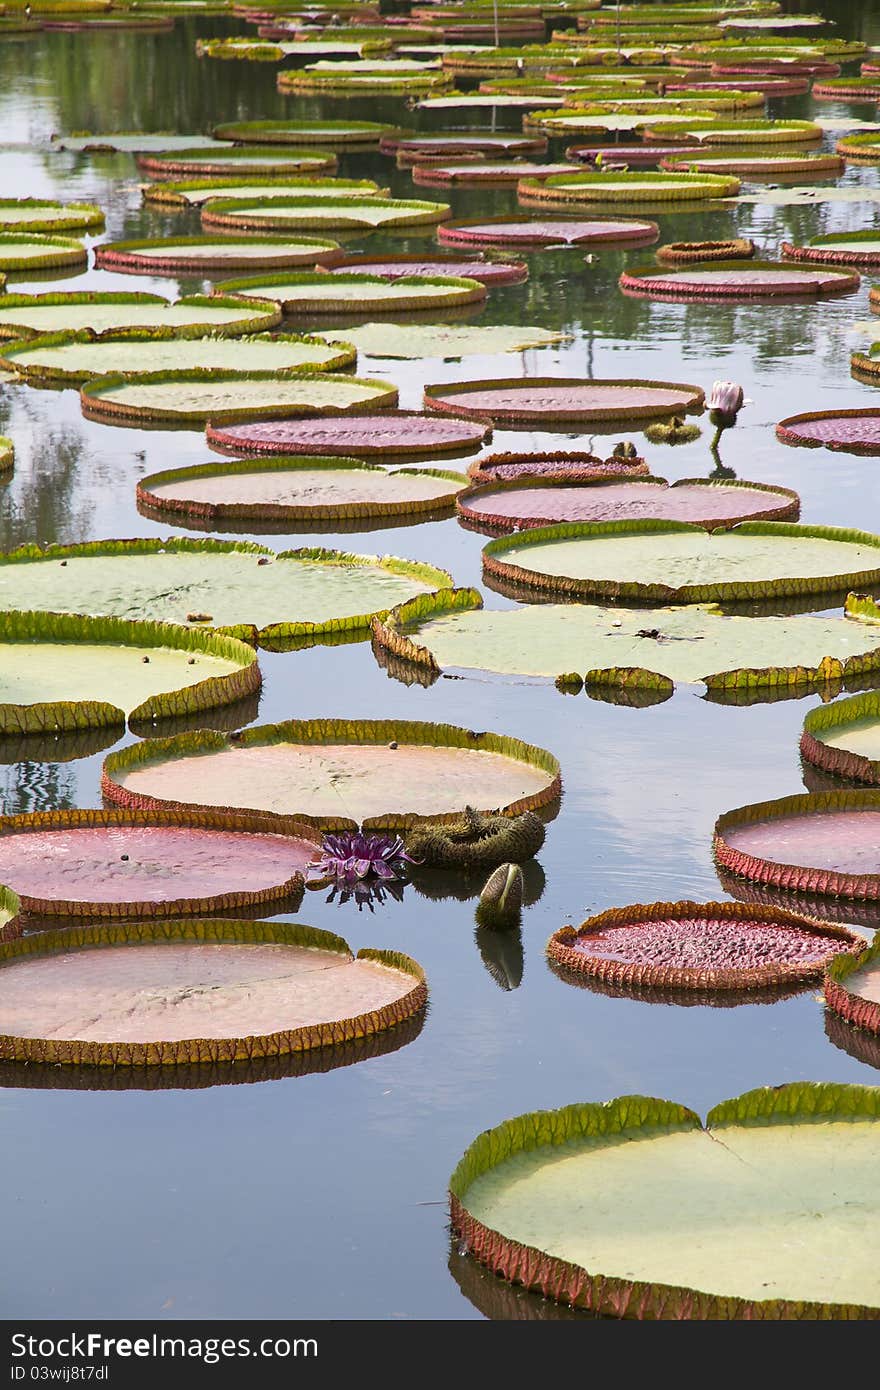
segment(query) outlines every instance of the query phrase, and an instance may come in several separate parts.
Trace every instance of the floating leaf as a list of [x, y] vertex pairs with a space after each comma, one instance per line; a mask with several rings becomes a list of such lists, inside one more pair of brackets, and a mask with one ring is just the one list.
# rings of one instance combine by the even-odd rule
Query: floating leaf
[[511, 453], [484, 455], [469, 466], [468, 474], [474, 484], [487, 483], [510, 483], [532, 478], [548, 481], [597, 481], [649, 475], [648, 463], [636, 454], [616, 453], [606, 459], [590, 453], [565, 451], [561, 452], [546, 451], [535, 453]]
[[380, 413], [334, 420], [264, 422], [216, 428], [209, 425], [206, 432], [208, 444], [223, 451], [250, 454], [312, 454], [317, 450], [326, 455], [352, 455], [360, 457], [389, 457], [467, 452], [491, 436], [491, 422], [486, 419], [445, 418], [413, 412], [384, 410]]
[[112, 153], [116, 152], [135, 153], [201, 148], [222, 152], [224, 147], [218, 140], [198, 134], [181, 134], [169, 131], [165, 132], [145, 132], [79, 133], [52, 137], [52, 149], [83, 153]]
[[834, 268], [809, 268], [793, 263], [754, 260], [745, 265], [741, 260], [720, 261], [664, 268], [642, 267], [620, 273], [619, 283], [624, 292], [650, 296], [717, 298], [767, 298], [789, 295], [820, 295], [849, 292], [858, 288], [861, 279], [857, 271]]
[[745, 238], [735, 238], [730, 240], [718, 241], [674, 242], [658, 247], [655, 252], [656, 259], [665, 265], [680, 265], [713, 261], [727, 261], [737, 259], [749, 259], [755, 255], [755, 243]]
[[551, 428], [558, 422], [652, 419], [702, 408], [704, 393], [697, 387], [675, 383], [632, 380], [589, 380], [581, 378], [534, 377], [425, 385], [424, 402], [429, 409], [471, 418], [491, 418], [497, 425], [539, 423]]
[[574, 173], [541, 181], [524, 179], [517, 185], [518, 202], [523, 205], [562, 203], [568, 204], [610, 202], [630, 203], [643, 200], [669, 202], [728, 197], [737, 193], [740, 186], [738, 179], [728, 176], [694, 173], [676, 174], [663, 172], [649, 173], [627, 171], [619, 174], [591, 173]]
[[409, 275], [422, 276], [456, 276], [476, 280], [488, 286], [522, 283], [528, 279], [528, 267], [524, 262], [511, 260], [487, 261], [478, 253], [473, 259], [441, 254], [427, 258], [417, 255], [390, 255], [381, 257], [361, 256], [345, 256], [330, 268], [330, 273], [345, 275], [351, 273], [366, 274], [394, 279]]
[[880, 232], [864, 230], [855, 232], [826, 234], [815, 238], [806, 246], [783, 242], [781, 250], [784, 256], [797, 260], [858, 265], [863, 264], [869, 265], [880, 264]]
[[0, 476], [13, 470], [15, 458], [15, 453], [13, 441], [4, 436], [0, 436]]
[[258, 201], [262, 199], [299, 198], [331, 198], [344, 204], [350, 199], [355, 199], [358, 203], [379, 193], [379, 186], [371, 180], [356, 180], [308, 177], [262, 178], [243, 178], [202, 179], [157, 182], [143, 186], [144, 202], [148, 205], [165, 205], [183, 208], [189, 206], [201, 206], [212, 200], [220, 201], [230, 199], [249, 201]]
[[0, 269], [9, 272], [19, 273], [24, 271], [85, 266], [87, 262], [87, 251], [82, 243], [72, 238], [57, 236], [28, 235], [19, 233], [0, 233]]
[[415, 200], [395, 200], [376, 196], [364, 199], [304, 196], [212, 199], [202, 210], [202, 227], [265, 230], [295, 230], [303, 228], [357, 228], [431, 225], [448, 216], [450, 211], [448, 204]]
[[872, 456], [880, 454], [880, 409], [862, 408], [851, 410], [829, 410], [803, 413], [785, 418], [776, 427], [776, 436], [782, 443], [810, 447], [824, 447], [835, 451]]
[[77, 546], [51, 546], [43, 551], [32, 545], [0, 556], [0, 611], [35, 608], [54, 613], [74, 612], [189, 624], [200, 623], [251, 635], [259, 628], [261, 637], [301, 637], [306, 640], [335, 633], [353, 637], [366, 633], [373, 613], [386, 612], [397, 603], [452, 582], [446, 572], [416, 562], [318, 549], [303, 549], [275, 554], [256, 544], [180, 538], [88, 542]]
[[232, 739], [207, 731], [132, 745], [105, 760], [102, 789], [112, 803], [135, 809], [226, 807], [228, 802], [265, 814], [267, 826], [279, 816], [295, 815], [327, 828], [405, 829], [431, 821], [458, 821], [467, 806], [513, 815], [558, 802], [561, 783], [558, 763], [551, 753], [514, 738], [447, 725], [400, 721], [326, 719], [312, 721], [298, 720], [248, 729]]
[[0, 870], [19, 896], [22, 912], [43, 917], [118, 918], [169, 917], [225, 911], [283, 901], [302, 894], [305, 870], [319, 848], [313, 831], [295, 821], [268, 833], [259, 816], [245, 814], [72, 810], [0, 817]]
[[502, 161], [494, 162], [481, 160], [454, 164], [416, 164], [411, 171], [414, 185], [437, 186], [483, 184], [500, 186], [517, 184], [520, 178], [543, 179], [564, 174], [570, 167], [563, 163], [541, 165], [524, 161]]
[[877, 966], [880, 953], [880, 938], [876, 938], [874, 943], [858, 958], [841, 955], [828, 965], [825, 977], [825, 1001], [829, 1010], [854, 1028], [875, 1036], [880, 1035], [880, 971]]
[[48, 233], [71, 231], [82, 232], [102, 229], [104, 225], [104, 213], [98, 206], [86, 203], [62, 203], [44, 199], [26, 198], [20, 199], [6, 198], [0, 200], [0, 232], [23, 232]]
[[870, 784], [880, 784], [880, 696], [875, 692], [867, 692], [845, 700], [839, 700], [810, 711], [805, 718], [800, 745], [801, 754], [810, 763], [835, 775]]
[[87, 329], [99, 334], [108, 330], [165, 329], [178, 336], [201, 336], [207, 332], [236, 335], [275, 327], [281, 320], [280, 306], [272, 302], [232, 296], [189, 296], [172, 303], [157, 295], [108, 292], [60, 292], [40, 295], [5, 294], [0, 297], [0, 340], [59, 332], [73, 332]]
[[443, 157], [468, 153], [519, 156], [545, 153], [548, 145], [546, 138], [483, 130], [432, 133], [397, 132], [381, 137], [380, 146], [383, 153], [404, 154], [415, 157], [412, 163], [431, 157]]
[[199, 178], [235, 175], [244, 171], [251, 176], [282, 177], [287, 174], [301, 174], [333, 173], [339, 162], [334, 154], [320, 150], [288, 148], [274, 149], [259, 145], [224, 146], [216, 144], [211, 150], [202, 147], [144, 152], [137, 156], [138, 167], [154, 179], [181, 176]]
[[237, 1060], [299, 1051], [343, 1042], [389, 1028], [423, 1010], [428, 996], [422, 970], [411, 958], [389, 951], [362, 950], [355, 959], [342, 938], [299, 924], [217, 920], [213, 919], [76, 928], [31, 936], [0, 946], [0, 965], [4, 985], [0, 1019], [0, 1056], [8, 1060], [113, 1066]]
[[679, 117], [669, 120], [662, 119], [645, 124], [644, 137], [649, 141], [681, 138], [690, 143], [695, 142], [708, 145], [758, 145], [808, 143], [819, 143], [822, 137], [822, 126], [810, 120], [767, 120], [732, 121], [699, 116], [695, 117]]
[[387, 323], [375, 322], [338, 330], [322, 328], [319, 333], [333, 341], [336, 333], [360, 352], [372, 357], [410, 359], [435, 358], [449, 359], [472, 355], [490, 355], [506, 352], [516, 352], [553, 345], [570, 340], [569, 335], [536, 327], [508, 325], [415, 324], [395, 326], [393, 334], [389, 334]]
[[103, 243], [95, 248], [96, 265], [101, 268], [150, 275], [188, 272], [207, 275], [214, 271], [226, 272], [236, 269], [266, 269], [331, 263], [341, 256], [338, 243], [327, 239], [302, 238], [292, 239], [288, 236], [250, 236], [245, 238], [197, 236]]
[[281, 303], [286, 314], [341, 313], [403, 313], [423, 309], [440, 309], [480, 302], [486, 298], [486, 288], [481, 282], [451, 275], [434, 277], [410, 275], [390, 279], [358, 273], [329, 275], [318, 271], [273, 278], [265, 277], [221, 282], [217, 292], [275, 300]]
[[609, 242], [645, 244], [659, 239], [659, 229], [655, 223], [637, 219], [584, 219], [559, 217], [523, 218], [500, 217], [460, 222], [448, 222], [438, 227], [438, 240], [445, 245], [495, 245], [506, 244], [538, 247], [555, 244], [586, 245]]
[[276, 120], [272, 121], [244, 121], [218, 124], [212, 131], [216, 140], [242, 143], [295, 145], [314, 143], [329, 147], [376, 145], [383, 134], [395, 129], [389, 123], [364, 121], [322, 121], [316, 120], [298, 121]]
[[666, 154], [660, 161], [660, 168], [676, 172], [688, 170], [705, 173], [725, 173], [744, 177], [752, 180], [770, 178], [783, 174], [798, 174], [803, 178], [825, 179], [843, 171], [843, 158], [834, 154], [807, 154], [803, 155], [788, 153], [766, 154], [748, 149], [739, 155], [712, 153]]

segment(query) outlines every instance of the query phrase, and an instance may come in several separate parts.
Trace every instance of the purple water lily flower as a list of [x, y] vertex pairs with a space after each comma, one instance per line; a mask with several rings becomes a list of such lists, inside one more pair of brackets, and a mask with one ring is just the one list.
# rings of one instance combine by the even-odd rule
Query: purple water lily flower
[[337, 884], [351, 890], [358, 884], [370, 879], [386, 882], [405, 878], [408, 865], [416, 862], [407, 854], [402, 837], [378, 833], [366, 833], [362, 831], [345, 831], [324, 835], [320, 857], [309, 865], [309, 869], [318, 877], [336, 880]]

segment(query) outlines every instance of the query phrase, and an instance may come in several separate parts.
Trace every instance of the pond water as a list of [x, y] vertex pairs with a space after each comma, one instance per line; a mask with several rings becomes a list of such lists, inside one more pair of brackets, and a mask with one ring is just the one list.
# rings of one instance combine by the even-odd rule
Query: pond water
[[[605, 908], [640, 901], [725, 898], [711, 861], [711, 827], [722, 810], [804, 789], [797, 744], [804, 714], [819, 697], [737, 708], [707, 702], [693, 686], [648, 709], [561, 696], [550, 684], [476, 676], [408, 687], [389, 677], [363, 643], [259, 656], [266, 680], [253, 722], [312, 716], [397, 717], [443, 721], [512, 734], [550, 748], [563, 763], [564, 798], [540, 856], [519, 938], [475, 930], [473, 896], [428, 897], [411, 888], [367, 911], [308, 892], [297, 919], [343, 934], [352, 945], [403, 949], [425, 966], [431, 995], [424, 1027], [405, 1031], [399, 1047], [323, 1073], [283, 1066], [226, 1074], [114, 1079], [99, 1090], [76, 1089], [64, 1073], [0, 1069], [4, 1171], [0, 1216], [8, 1258], [0, 1282], [0, 1307], [5, 1318], [456, 1318], [565, 1316], [563, 1311], [489, 1280], [450, 1247], [445, 1184], [461, 1153], [478, 1132], [516, 1113], [635, 1092], [671, 1098], [700, 1110], [754, 1086], [804, 1079], [877, 1083], [879, 1073], [830, 1041], [817, 988], [771, 1004], [690, 1007], [620, 1000], [565, 983], [548, 968], [543, 948], [553, 930]], [[528, 283], [493, 289], [469, 321], [536, 325], [570, 334], [570, 342], [516, 354], [414, 362], [361, 356], [358, 373], [395, 382], [404, 408], [419, 408], [424, 383], [498, 377], [641, 377], [709, 386], [716, 377], [741, 382], [751, 402], [721, 442], [722, 466], [737, 477], [793, 487], [802, 497], [802, 521], [880, 529], [876, 460], [780, 445], [772, 426], [795, 411], [880, 404], [880, 393], [850, 377], [849, 351], [872, 341], [868, 286], [827, 302], [667, 303], [623, 296], [616, 285], [622, 268], [651, 262], [650, 249], [528, 251]], [[53, 131], [159, 129], [201, 134], [219, 120], [362, 116], [436, 129], [466, 125], [469, 112], [408, 113], [403, 98], [297, 99], [276, 93], [274, 65], [197, 60], [195, 37], [246, 31], [234, 20], [182, 21], [171, 34], [53, 34], [0, 44], [0, 185], [4, 193], [94, 201], [106, 209], [109, 238], [198, 234], [198, 213], [142, 207], [138, 169], [130, 155], [64, 154], [49, 148]], [[103, 427], [82, 418], [77, 393], [0, 385], [0, 432], [15, 439], [16, 470], [0, 487], [0, 546], [170, 534], [135, 509], [135, 482], [148, 473], [210, 460], [202, 433]], [[661, 215], [662, 241], [752, 235], [770, 259], [784, 242], [873, 225], [872, 205], [832, 201], [811, 206], [762, 205]], [[510, 604], [480, 583], [480, 537], [450, 520], [320, 538], [323, 545], [426, 560], [481, 588], [488, 607]], [[0, 801], [6, 813], [99, 805], [100, 752], [74, 760], [0, 764]], [[492, 449], [589, 448], [631, 438], [658, 474], [672, 480], [713, 474], [707, 421], [699, 441], [673, 449], [647, 443], [643, 435], [497, 431]], [[49, 282], [16, 276], [9, 288], [150, 290], [170, 296], [202, 290], [207, 280], [133, 277], [92, 269]], [[426, 196], [388, 155], [342, 155], [341, 176], [374, 178], [398, 197]], [[437, 190], [460, 218], [516, 212], [513, 188]], [[838, 33], [880, 43], [880, 2], [827, 3]], [[770, 114], [872, 120], [877, 106], [793, 98], [770, 102]], [[347, 250], [431, 253], [434, 231], [354, 235]], [[838, 186], [880, 188], [880, 174], [849, 165]], [[295, 533], [271, 536], [277, 550], [316, 541]], [[521, 112], [498, 110], [495, 128], [516, 131]], [[562, 140], [551, 142], [549, 159], [563, 158]]]

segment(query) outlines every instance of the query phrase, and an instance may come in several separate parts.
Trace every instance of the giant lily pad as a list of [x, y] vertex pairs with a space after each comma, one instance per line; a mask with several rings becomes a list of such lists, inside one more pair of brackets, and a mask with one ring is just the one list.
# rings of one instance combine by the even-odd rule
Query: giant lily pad
[[418, 134], [399, 132], [384, 136], [380, 142], [380, 148], [384, 153], [408, 156], [408, 163], [417, 163], [429, 158], [447, 158], [454, 155], [481, 154], [516, 156], [542, 154], [546, 152], [548, 144], [547, 138], [484, 130]]
[[[869, 1035], [880, 1036], [880, 971], [877, 966], [880, 953], [880, 938], [876, 938], [874, 943], [857, 960], [848, 955], [839, 957], [830, 963], [826, 971], [824, 992], [826, 1005], [833, 1015]], [[846, 1045], [841, 1039], [837, 1045]]]
[[880, 81], [875, 77], [866, 76], [856, 77], [849, 76], [844, 78], [834, 78], [814, 83], [812, 89], [812, 96], [816, 99], [847, 100], [856, 100], [874, 102], [880, 100]]
[[444, 418], [412, 412], [384, 410], [380, 413], [334, 420], [262, 422], [226, 427], [208, 427], [206, 433], [209, 445], [222, 451], [249, 454], [313, 454], [317, 448], [323, 455], [354, 455], [360, 457], [390, 457], [465, 452], [479, 445], [491, 435], [491, 422], [485, 419]]
[[712, 697], [720, 700], [764, 699], [803, 695], [809, 688], [860, 679], [865, 673], [880, 669], [880, 634], [840, 618], [806, 615], [783, 617], [728, 616], [711, 607], [633, 609], [571, 604], [538, 604], [505, 611], [484, 610], [477, 590], [444, 590], [432, 597], [408, 601], [372, 625], [375, 645], [402, 663], [401, 678], [420, 668], [434, 677], [444, 668], [556, 679], [561, 688], [577, 688], [583, 679], [589, 690], [649, 691], [664, 697], [671, 695], [674, 683], [705, 684]]
[[743, 177], [751, 181], [772, 179], [781, 174], [796, 174], [805, 179], [826, 179], [843, 171], [843, 160], [839, 155], [822, 153], [801, 154], [783, 153], [770, 154], [746, 149], [742, 154], [697, 153], [664, 155], [660, 162], [661, 169], [673, 171], [695, 171], [703, 173], [725, 173]]
[[691, 152], [696, 156], [700, 153], [698, 146], [683, 147], [675, 144], [663, 146], [657, 144], [645, 145], [616, 145], [574, 144], [566, 147], [565, 154], [568, 161], [592, 163], [601, 156], [601, 162], [623, 162], [629, 167], [657, 167], [664, 158], [680, 157], [683, 161]]
[[108, 292], [60, 292], [40, 295], [5, 294], [0, 297], [0, 339], [22, 338], [59, 332], [125, 330], [164, 329], [177, 336], [201, 336], [208, 332], [236, 335], [272, 328], [281, 321], [281, 307], [272, 301], [232, 296], [188, 296], [172, 303], [157, 295]]
[[296, 821], [267, 832], [260, 816], [245, 814], [64, 810], [0, 818], [0, 868], [20, 898], [22, 912], [39, 916], [142, 918], [209, 913], [273, 903], [301, 895], [305, 871], [319, 849], [313, 831]]
[[132, 745], [105, 760], [102, 791], [115, 804], [138, 809], [191, 807], [204, 810], [230, 803], [263, 813], [269, 825], [275, 817], [295, 815], [328, 828], [407, 828], [430, 822], [458, 821], [468, 805], [482, 811], [498, 809], [509, 816], [558, 802], [561, 787], [559, 764], [550, 752], [510, 737], [445, 725], [405, 721], [301, 720], [250, 728], [232, 739], [207, 731]]
[[797, 892], [861, 900], [880, 898], [880, 875], [877, 871], [877, 835], [880, 824], [880, 792], [872, 790], [802, 794], [741, 807], [720, 816], [716, 822], [713, 849], [718, 867], [747, 880]]
[[14, 466], [15, 454], [14, 445], [13, 441], [4, 436], [0, 436], [0, 476], [6, 473], [11, 472]]
[[259, 145], [233, 147], [215, 146], [211, 151], [200, 146], [193, 149], [150, 151], [137, 156], [138, 167], [152, 178], [186, 177], [201, 178], [246, 174], [250, 176], [282, 178], [291, 174], [311, 175], [335, 171], [339, 161], [334, 153], [314, 149], [287, 147], [275, 149]]
[[553, 345], [570, 340], [568, 335], [535, 327], [508, 325], [413, 324], [397, 327], [390, 335], [387, 323], [375, 322], [338, 330], [322, 328], [320, 334], [333, 340], [336, 335], [369, 356], [383, 358], [418, 359], [435, 357], [447, 359], [473, 355], [489, 355], [506, 352], [516, 352]]
[[127, 715], [134, 722], [197, 712], [241, 699], [260, 688], [260, 673], [253, 648], [234, 638], [186, 630], [174, 624], [73, 616], [58, 612], [31, 613], [19, 610], [0, 612], [0, 732], [4, 735], [65, 731], [125, 724]]
[[805, 718], [800, 745], [801, 754], [808, 762], [836, 775], [871, 784], [880, 784], [880, 694], [870, 691], [845, 700], [837, 701], [810, 711]]
[[226, 272], [237, 269], [260, 270], [332, 263], [340, 257], [339, 244], [330, 240], [276, 235], [257, 237], [184, 237], [104, 243], [95, 248], [96, 266], [124, 272], [154, 275], [181, 273], [208, 275], [216, 271]]
[[452, 508], [456, 495], [468, 482], [461, 474], [433, 470], [400, 469], [391, 474], [380, 466], [343, 458], [302, 457], [298, 459], [256, 460], [173, 469], [141, 479], [137, 489], [138, 506], [150, 513], [158, 513], [180, 524], [246, 520], [282, 522], [353, 522], [358, 520], [403, 517], [420, 520]]
[[[864, 937], [845, 928], [812, 921], [775, 908], [758, 909], [735, 902], [659, 902], [612, 909], [587, 919], [576, 929], [568, 925], [555, 932], [547, 944], [547, 955], [555, 965], [621, 989], [691, 990], [705, 992], [774, 989], [820, 978], [829, 962], [840, 952], [856, 954], [864, 950]], [[2, 842], [0, 838], [0, 867], [2, 863]]]
[[18, 938], [20, 934], [18, 919], [20, 906], [18, 897], [9, 889], [0, 884], [0, 941]]
[[808, 268], [796, 263], [734, 260], [660, 268], [644, 266], [622, 272], [618, 283], [626, 293], [650, 296], [717, 298], [768, 298], [787, 295], [816, 296], [854, 291], [860, 285], [858, 271], [839, 268]]
[[315, 120], [299, 121], [275, 120], [271, 121], [246, 121], [222, 123], [214, 127], [214, 140], [235, 142], [240, 144], [285, 145], [315, 144], [328, 147], [352, 147], [376, 145], [382, 135], [394, 129], [389, 123], [365, 121], [323, 121]]
[[295, 1052], [347, 1041], [389, 1028], [423, 1010], [428, 996], [423, 973], [413, 960], [396, 952], [364, 950], [355, 958], [340, 937], [298, 924], [199, 919], [186, 921], [87, 927], [34, 935], [0, 946], [0, 967], [4, 984], [0, 1021], [0, 1057], [22, 1061], [119, 1066], [234, 1060]]
[[863, 134], [852, 134], [842, 137], [836, 144], [836, 152], [852, 163], [868, 163], [872, 164], [880, 161], [880, 136], [875, 132]]
[[806, 246], [782, 242], [782, 254], [791, 259], [833, 264], [880, 265], [880, 232], [864, 230], [855, 232], [826, 234], [815, 238]]
[[880, 1149], [880, 1093], [873, 1087], [798, 1082], [749, 1092], [710, 1110], [705, 1129], [694, 1111], [668, 1101], [636, 1096], [519, 1116], [481, 1134], [467, 1150], [449, 1181], [452, 1231], [476, 1259], [501, 1276], [559, 1301], [609, 1316], [648, 1319], [859, 1319], [880, 1317], [880, 1292], [871, 1231], [879, 1200], [874, 1177]]
[[128, 426], [139, 423], [156, 422], [201, 426], [208, 420], [219, 424], [266, 418], [274, 420], [292, 416], [313, 416], [396, 406], [397, 388], [385, 382], [329, 372], [314, 374], [299, 370], [282, 375], [276, 371], [245, 371], [204, 368], [182, 371], [164, 371], [107, 375], [85, 382], [79, 393], [84, 414], [91, 419]]
[[571, 523], [547, 527], [490, 541], [483, 551], [483, 574], [490, 580], [511, 581], [526, 591], [548, 592], [572, 598], [609, 597], [665, 603], [760, 599], [832, 592], [880, 581], [880, 536], [856, 530], [762, 521], [744, 522], [730, 530], [710, 532], [687, 523], [645, 520], [640, 522]]
[[15, 233], [0, 234], [0, 270], [11, 272], [85, 266], [87, 262], [87, 250], [81, 242], [68, 237]]
[[266, 277], [225, 281], [218, 286], [218, 292], [276, 300], [281, 303], [286, 314], [341, 313], [406, 313], [422, 309], [441, 309], [479, 302], [486, 298], [487, 288], [479, 281], [453, 276], [404, 276], [391, 279], [358, 273], [329, 275], [321, 271], [270, 278]]
[[501, 245], [506, 244], [538, 247], [557, 244], [584, 245], [607, 242], [646, 244], [659, 238], [659, 229], [654, 222], [632, 219], [585, 219], [559, 217], [521, 218], [503, 216], [477, 220], [448, 222], [438, 227], [438, 240], [444, 245]]
[[413, 183], [420, 186], [483, 185], [501, 186], [515, 185], [523, 178], [542, 180], [563, 175], [570, 170], [570, 165], [563, 163], [541, 165], [524, 161], [500, 161], [494, 162], [481, 159], [469, 162], [442, 164], [438, 163], [416, 164], [412, 169]]
[[198, 134], [181, 134], [169, 131], [156, 132], [116, 132], [94, 133], [90, 132], [52, 136], [52, 149], [78, 153], [134, 153], [200, 148], [221, 151], [223, 147], [218, 140]]
[[619, 202], [624, 203], [707, 199], [727, 197], [738, 192], [740, 185], [737, 179], [726, 176], [695, 173], [675, 174], [663, 172], [627, 172], [617, 174], [595, 173], [573, 173], [544, 180], [523, 179], [516, 187], [520, 204], [564, 204]]
[[777, 438], [785, 444], [810, 447], [823, 447], [836, 451], [872, 456], [880, 454], [880, 409], [863, 408], [857, 409], [808, 412], [788, 417], [775, 426]]
[[490, 418], [497, 424], [542, 424], [551, 429], [567, 422], [642, 419], [652, 419], [702, 408], [705, 393], [699, 388], [678, 383], [553, 377], [459, 382], [425, 385], [424, 402], [429, 409], [471, 418]]
[[0, 232], [13, 232], [58, 233], [68, 231], [82, 232], [92, 230], [100, 230], [104, 225], [104, 215], [101, 209], [95, 205], [86, 203], [62, 203], [44, 199], [26, 198], [22, 199], [6, 198], [0, 200]]
[[335, 200], [366, 199], [379, 193], [379, 186], [371, 180], [352, 180], [330, 177], [321, 179], [316, 177], [250, 178], [244, 176], [223, 178], [157, 182], [143, 186], [143, 196], [146, 204], [183, 208], [192, 206], [199, 207], [212, 200], [233, 199], [255, 201], [265, 198], [308, 197], [331, 197]]
[[213, 199], [204, 207], [201, 218], [203, 227], [264, 230], [295, 230], [303, 228], [365, 228], [431, 225], [448, 217], [450, 210], [448, 204], [415, 200], [395, 200], [376, 196], [362, 199], [310, 195], [292, 196], [285, 197], [239, 198]]
[[484, 455], [469, 466], [468, 474], [473, 484], [512, 483], [531, 478], [547, 481], [596, 481], [647, 476], [650, 470], [644, 459], [636, 455], [615, 454], [605, 460], [591, 453], [565, 451], [559, 452], [545, 451], [534, 453], [511, 453]]
[[287, 334], [263, 334], [233, 338], [200, 337], [176, 338], [145, 330], [140, 334], [107, 332], [96, 337], [90, 330], [33, 336], [0, 348], [0, 365], [20, 373], [31, 385], [85, 382], [113, 371], [125, 375], [198, 370], [246, 375], [255, 372], [285, 373], [334, 371], [355, 364], [357, 348], [340, 340], [332, 344], [318, 337]]
[[429, 276], [456, 276], [477, 280], [488, 286], [492, 286], [522, 283], [528, 279], [528, 267], [524, 262], [513, 260], [488, 261], [481, 258], [483, 253], [476, 253], [472, 259], [439, 253], [435, 256], [406, 255], [370, 256], [345, 256], [330, 267], [330, 274], [346, 274], [353, 273], [375, 275], [388, 279], [395, 279], [408, 275]]
[[0, 557], [0, 612], [37, 608], [56, 613], [81, 613], [204, 625], [252, 636], [257, 628], [261, 636], [314, 638], [331, 633], [354, 635], [367, 631], [371, 617], [418, 593], [429, 592], [452, 581], [444, 571], [416, 562], [318, 549], [304, 549], [274, 554], [260, 545], [182, 538], [90, 542], [78, 546], [26, 547]]
[[698, 142], [709, 145], [758, 145], [808, 143], [819, 143], [822, 137], [822, 127], [813, 121], [803, 120], [768, 120], [732, 121], [704, 117], [687, 117], [653, 121], [645, 124], [644, 137], [647, 141], [683, 140], [688, 143]]
[[745, 519], [796, 520], [799, 510], [799, 497], [790, 490], [740, 482], [726, 483], [701, 479], [681, 480], [670, 487], [662, 478], [646, 480], [596, 483], [550, 484], [538, 479], [518, 483], [474, 487], [459, 495], [456, 505], [461, 518], [476, 527], [499, 531], [513, 531], [563, 522], [637, 519], [649, 516], [688, 521], [709, 528], [734, 525]]

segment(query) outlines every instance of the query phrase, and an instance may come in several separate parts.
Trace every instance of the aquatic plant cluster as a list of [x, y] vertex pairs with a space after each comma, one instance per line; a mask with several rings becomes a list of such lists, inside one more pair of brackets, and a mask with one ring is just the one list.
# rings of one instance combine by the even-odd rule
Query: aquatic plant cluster
[[[791, 415], [695, 347], [709, 320], [757, 355], [784, 316], [843, 313], [880, 263], [874, 171], [880, 164], [880, 50], [778, 0], [428, 1], [404, 5], [160, 0], [147, 10], [110, 0], [7, 0], [0, 18], [0, 63], [12, 42], [63, 62], [62, 44], [112, 42], [127, 31], [180, 45], [211, 96], [210, 120], [198, 131], [60, 129], [40, 150], [55, 196], [39, 180], [0, 199], [0, 522], [15, 539], [0, 555], [0, 759], [17, 770], [0, 811], [0, 1080], [51, 1089], [201, 1086], [322, 1072], [419, 1046], [430, 984], [408, 941], [425, 937], [412, 904], [462, 901], [488, 976], [507, 994], [522, 987], [528, 919], [546, 884], [538, 856], [588, 791], [580, 740], [556, 747], [566, 720], [604, 708], [612, 744], [668, 700], [746, 707], [819, 695], [800, 736], [807, 793], [717, 810], [711, 849], [726, 901], [657, 900], [593, 909], [577, 928], [558, 916], [539, 966], [562, 1010], [607, 1006], [609, 1028], [625, 1031], [633, 1009], [743, 1011], [823, 990], [828, 1038], [868, 1067], [880, 1056], [880, 945], [865, 940], [880, 918], [880, 534], [800, 517], [814, 499], [762, 472], [762, 434], [787, 447], [880, 456], [879, 341], [852, 351], [853, 394]], [[624, 1318], [880, 1318], [880, 1278], [870, 1236], [878, 1210], [880, 1086], [775, 1080], [765, 1084], [698, 1114], [654, 1096], [575, 1095], [562, 1110], [533, 1110], [479, 1133], [448, 1182], [454, 1277], [491, 1316], [530, 1316], [540, 1304], [509, 1301], [513, 1285], [572, 1309]], [[139, 534], [90, 534], [87, 521], [55, 516], [39, 487], [17, 491], [36, 468], [29, 405], [64, 433], [70, 390], [82, 428], [138, 462], [125, 486]], [[601, 274], [629, 328], [614, 376], [593, 372], [574, 299]], [[55, 789], [27, 803], [28, 768], [81, 766], [100, 753], [101, 811]], [[369, 907], [396, 945], [353, 949], [337, 932], [291, 920], [311, 897], [323, 922]], [[402, 555], [364, 553], [351, 535], [413, 529]], [[372, 717], [369, 680], [388, 678], [408, 717]], [[571, 880], [585, 901], [605, 844], [579, 847]], [[542, 269], [558, 257], [563, 314], [551, 313]], [[509, 728], [471, 727], [496, 701]], [[437, 1128], [449, 1172], [462, 1141]], [[140, 208], [118, 215], [140, 179]], [[721, 1191], [736, 1219], [715, 1221]]]

